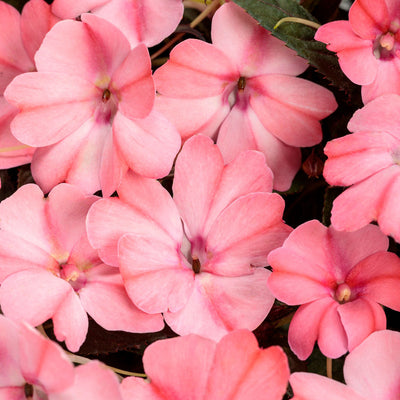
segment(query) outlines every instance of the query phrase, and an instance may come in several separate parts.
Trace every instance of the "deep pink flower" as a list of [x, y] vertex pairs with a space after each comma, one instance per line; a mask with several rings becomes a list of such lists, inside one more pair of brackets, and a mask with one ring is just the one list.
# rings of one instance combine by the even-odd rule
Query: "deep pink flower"
[[53, 320], [55, 337], [60, 341], [65, 340], [68, 348], [72, 351], [77, 351], [86, 337], [88, 326], [87, 312], [101, 326], [109, 330], [123, 330], [131, 332], [159, 331], [163, 326], [162, 318], [156, 315], [148, 315], [137, 309], [130, 301], [126, 293], [118, 269], [105, 264], [99, 259], [96, 251], [88, 243], [85, 228], [85, 220], [88, 209], [98, 198], [94, 196], [86, 196], [76, 187], [66, 184], [59, 185], [52, 190], [46, 199], [37, 185], [30, 184], [23, 186], [15, 193], [0, 204], [0, 303], [3, 313], [14, 320], [25, 320], [35, 327], [49, 319]]
[[238, 328], [254, 329], [263, 321], [272, 306], [274, 299], [267, 289], [266, 281], [270, 272], [264, 269], [269, 251], [281, 245], [291, 230], [282, 220], [284, 201], [279, 195], [270, 193], [272, 186], [272, 175], [261, 153], [250, 151], [245, 152], [225, 167], [220, 150], [206, 136], [196, 136], [187, 141], [177, 159], [173, 186], [174, 198], [157, 182], [129, 174], [118, 190], [119, 198], [104, 199], [93, 205], [88, 214], [88, 237], [104, 261], [113, 265], [119, 265], [128, 294], [134, 303], [142, 310], [149, 313], [163, 313], [167, 323], [178, 334], [196, 333], [217, 340], [228, 332]]
[[182, 0], [73, 0], [54, 0], [51, 7], [53, 13], [62, 19], [79, 17], [81, 14], [89, 12], [107, 20], [112, 23], [121, 30], [128, 39], [132, 48], [141, 42], [149, 47], [156, 45], [168, 36], [175, 30], [183, 15], [183, 5]]
[[289, 375], [289, 369], [286, 355], [280, 347], [276, 346], [265, 349], [260, 349], [256, 339], [250, 331], [240, 330], [231, 333], [222, 338], [218, 343], [195, 335], [191, 335], [159, 341], [152, 344], [145, 350], [143, 358], [144, 368], [150, 382], [137, 378], [127, 378], [122, 381], [121, 386], [124, 400], [136, 399], [141, 400], [230, 400], [234, 399], [247, 400], [259, 400], [267, 398], [271, 400], [281, 400], [286, 388]]
[[271, 252], [268, 259], [273, 271], [268, 281], [268, 285], [274, 295], [280, 300], [290, 305], [301, 305], [294, 315], [289, 328], [289, 346], [300, 359], [305, 359], [311, 354], [316, 340], [322, 353], [329, 358], [337, 358], [356, 347], [372, 332], [386, 328], [386, 319], [384, 311], [378, 303], [396, 310], [400, 312], [400, 259], [393, 253], [386, 252], [388, 245], [388, 238], [375, 225], [369, 225], [355, 232], [342, 232], [323, 226], [320, 222], [313, 220], [303, 224], [292, 232], [282, 247]]
[[81, 22], [68, 20], [57, 23], [47, 35], [35, 58], [38, 71], [17, 76], [8, 87], [5, 94], [8, 101], [19, 108], [19, 113], [11, 124], [12, 133], [22, 142], [38, 148], [32, 160], [32, 175], [44, 192], [48, 192], [58, 183], [65, 181], [76, 185], [88, 193], [94, 193], [101, 188], [105, 196], [112, 195], [129, 166], [138, 173], [157, 179], [168, 174], [180, 145], [180, 138], [174, 127], [162, 116], [152, 111], [155, 93], [148, 50], [142, 43], [131, 50], [128, 41], [117, 28], [105, 20], [90, 14], [83, 14]]
[[347, 356], [344, 366], [344, 376], [347, 386], [335, 381], [319, 375], [307, 373], [295, 373], [289, 378], [294, 394], [293, 400], [320, 400], [322, 392], [325, 400], [398, 400], [400, 396], [400, 333], [386, 330], [373, 333]]
[[333, 95], [326, 89], [312, 82], [295, 77], [307, 69], [308, 63], [285, 46], [283, 42], [273, 37], [242, 9], [231, 1], [224, 5], [215, 13], [212, 23], [212, 44], [192, 39], [182, 42], [172, 50], [169, 61], [155, 72], [156, 88], [161, 95], [156, 100], [156, 107], [175, 123], [184, 140], [198, 132], [214, 138], [218, 135], [217, 143], [221, 149], [225, 162], [232, 161], [242, 150], [253, 149], [262, 151], [274, 174], [274, 189], [287, 190], [300, 166], [301, 156], [299, 147], [313, 146], [321, 141], [322, 135], [319, 121], [334, 111], [337, 106]]
[[4, 2], [0, 2], [0, 120], [0, 169], [6, 169], [31, 162], [34, 149], [21, 143], [11, 134], [10, 123], [18, 112], [16, 107], [6, 102], [3, 95], [5, 89], [16, 75], [35, 70], [34, 55], [48, 30], [59, 20], [51, 14], [49, 5], [43, 0], [30, 0], [23, 8], [22, 16], [12, 7]]
[[53, 399], [52, 395], [65, 390], [74, 383], [74, 369], [63, 350], [55, 343], [45, 338], [26, 324], [17, 324], [1, 315], [0, 317], [0, 398], [6, 400], [18, 400], [28, 398], [35, 400]]
[[398, 200], [400, 193], [400, 120], [398, 111], [400, 106], [400, 95], [385, 95], [372, 101], [363, 108], [355, 113], [348, 125], [349, 130], [355, 133], [334, 140], [328, 143], [325, 148], [325, 153], [328, 157], [324, 169], [324, 177], [330, 185], [351, 186], [334, 200], [332, 212], [332, 225], [339, 230], [356, 230], [372, 221], [377, 221], [383, 232], [394, 237], [396, 241], [400, 242], [400, 216], [398, 204]]
[[400, 5], [398, 1], [386, 0], [355, 0], [349, 12], [349, 21], [334, 21], [320, 27], [315, 35], [315, 39], [328, 44], [327, 49], [338, 53], [339, 63], [344, 73], [355, 83], [362, 85], [362, 95], [364, 104], [385, 93], [400, 93]]

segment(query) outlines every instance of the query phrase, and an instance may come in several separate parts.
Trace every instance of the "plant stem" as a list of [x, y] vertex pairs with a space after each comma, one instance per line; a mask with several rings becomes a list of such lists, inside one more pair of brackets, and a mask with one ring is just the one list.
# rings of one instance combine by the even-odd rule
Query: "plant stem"
[[331, 379], [332, 379], [332, 359], [327, 357], [326, 361], [327, 377]]

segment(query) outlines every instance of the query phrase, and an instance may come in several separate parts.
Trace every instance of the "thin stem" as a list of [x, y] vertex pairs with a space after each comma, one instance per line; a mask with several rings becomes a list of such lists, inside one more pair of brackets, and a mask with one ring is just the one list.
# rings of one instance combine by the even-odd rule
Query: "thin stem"
[[16, 146], [0, 148], [0, 153], [10, 152], [19, 150], [27, 148], [31, 148], [31, 146], [25, 145], [20, 145]]
[[331, 379], [332, 379], [333, 374], [332, 373], [332, 359], [327, 357], [326, 361], [327, 377]]
[[321, 25], [315, 22], [300, 18], [294, 17], [286, 17], [279, 20], [274, 27], [274, 30], [278, 28], [282, 23], [291, 22], [299, 23], [304, 25], [312, 27], [316, 29], [318, 29]]
[[[145, 378], [148, 376], [145, 374], [132, 372], [123, 370], [106, 365], [106, 367], [112, 370], [116, 373], [122, 375], [129, 376], [133, 376], [138, 377]], [[69, 352], [65, 352], [71, 361], [72, 362], [78, 364], [85, 364], [93, 360], [91, 360], [91, 359], [77, 355], [74, 354]]]
[[153, 54], [151, 56], [151, 60], [153, 60], [155, 59], [174, 44], [181, 39], [184, 35], [184, 33], [182, 32], [178, 34], [162, 47]]

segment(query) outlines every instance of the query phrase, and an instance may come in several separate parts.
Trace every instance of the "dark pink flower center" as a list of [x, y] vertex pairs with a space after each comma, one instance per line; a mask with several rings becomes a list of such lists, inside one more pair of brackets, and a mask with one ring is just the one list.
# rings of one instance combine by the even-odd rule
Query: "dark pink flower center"
[[345, 283], [342, 283], [338, 285], [335, 292], [335, 298], [340, 304], [348, 302], [352, 297], [352, 292], [350, 287]]
[[84, 272], [83, 272], [76, 266], [72, 264], [61, 264], [60, 267], [60, 278], [61, 278], [67, 281], [73, 288], [73, 289], [77, 292], [85, 286], [87, 280]]
[[374, 56], [378, 59], [386, 61], [386, 60], [390, 60], [397, 56], [400, 56], [399, 41], [397, 36], [400, 26], [399, 21], [393, 21], [390, 26], [389, 30], [377, 36], [374, 42], [373, 49]]

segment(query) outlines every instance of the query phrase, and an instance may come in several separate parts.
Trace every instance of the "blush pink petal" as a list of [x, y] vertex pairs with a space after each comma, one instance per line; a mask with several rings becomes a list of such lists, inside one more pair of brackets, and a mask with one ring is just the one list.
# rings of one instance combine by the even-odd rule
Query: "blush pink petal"
[[[322, 135], [319, 120], [331, 114], [337, 107], [336, 102], [332, 93], [326, 89], [311, 82], [296, 77], [271, 74], [258, 77], [251, 78], [248, 83], [260, 96], [250, 96], [250, 104], [263, 125], [267, 130], [276, 136], [286, 144], [298, 147], [306, 147], [314, 145], [320, 142]], [[281, 124], [282, 120], [285, 120], [285, 124]]]
[[14, 119], [11, 125], [11, 129], [15, 137], [23, 143], [33, 146], [46, 146], [57, 142], [73, 132], [92, 116], [96, 100], [101, 97], [101, 91], [91, 83], [77, 76], [54, 73], [47, 73], [35, 72], [18, 75], [7, 88], [4, 94], [8, 102], [19, 108], [20, 112]]
[[175, 172], [173, 186], [174, 199], [183, 221], [184, 221], [186, 234], [190, 240], [195, 240], [203, 234], [203, 230], [213, 201], [219, 185], [224, 166], [223, 160], [220, 151], [210, 138], [200, 135], [187, 140], [175, 164]]
[[192, 335], [188, 335], [183, 337], [158, 341], [154, 343], [146, 349], [143, 358], [143, 362], [146, 374], [151, 378], [151, 384], [162, 399], [175, 400], [203, 400], [205, 397], [205, 392], [210, 369], [213, 364], [214, 356], [217, 344], [208, 339]]
[[400, 286], [400, 260], [394, 253], [384, 252], [377, 252], [362, 260], [350, 273], [348, 277], [349, 284], [360, 289], [363, 296], [368, 299], [400, 312], [400, 300], [399, 296]]
[[48, 32], [60, 19], [51, 13], [51, 6], [43, 0], [30, 0], [25, 4], [21, 14], [21, 35], [25, 49], [33, 62], [36, 52], [42, 43], [45, 36]]
[[155, 109], [167, 117], [170, 122], [172, 122], [180, 134], [183, 142], [198, 132], [215, 139], [217, 135], [219, 127], [229, 113], [230, 109], [229, 103], [224, 102], [221, 95], [206, 98], [186, 99], [175, 98], [158, 95], [155, 101]]
[[53, 230], [59, 244], [66, 252], [71, 252], [76, 243], [80, 241], [82, 235], [85, 230], [85, 217], [91, 205], [100, 198], [96, 196], [86, 196], [81, 190], [75, 186], [66, 184], [60, 184], [55, 187], [48, 196], [48, 205], [46, 211], [46, 216]]
[[218, 134], [217, 144], [220, 149], [226, 163], [231, 161], [243, 151], [248, 150], [260, 150], [265, 156], [267, 164], [273, 172], [274, 178], [274, 189], [280, 191], [284, 191], [289, 189], [292, 181], [301, 164], [301, 155], [299, 149], [285, 144], [265, 129], [254, 112], [250, 107], [243, 111], [240, 107], [234, 106], [228, 116], [222, 124]]
[[126, 117], [130, 119], [146, 117], [150, 112], [153, 106], [155, 93], [155, 88], [153, 79], [151, 75], [151, 62], [147, 48], [144, 44], [140, 44], [130, 51], [126, 58], [112, 75], [112, 88], [117, 89], [119, 103], [118, 106], [119, 111]]
[[85, 14], [82, 18], [82, 22], [67, 20], [56, 24], [46, 36], [42, 45], [35, 56], [36, 65], [39, 72], [61, 73], [78, 77], [95, 83], [100, 87], [106, 88], [112, 75], [128, 55], [131, 48], [127, 40], [118, 29], [108, 22], [93, 15]]
[[[262, 267], [267, 265], [267, 256], [270, 251], [282, 245], [291, 231], [290, 227], [286, 226], [281, 219], [284, 207], [284, 201], [279, 195], [267, 193], [252, 193], [236, 200], [221, 212], [213, 224], [207, 237], [206, 244], [207, 252], [213, 255], [212, 259], [204, 266], [203, 270], [220, 275], [232, 276], [250, 273], [250, 267]], [[270, 211], [265, 213], [266, 208]]]
[[339, 305], [337, 310], [345, 330], [348, 342], [348, 348], [349, 352], [352, 352], [354, 348], [364, 341], [369, 335], [375, 331], [385, 329], [386, 327], [386, 316], [381, 306], [373, 301], [371, 301], [366, 298], [359, 298], [355, 300], [344, 304]]
[[62, 392], [52, 394], [51, 400], [111, 400], [122, 400], [122, 395], [119, 388], [119, 384], [117, 376], [107, 367], [98, 361], [96, 360], [75, 368], [75, 379], [73, 384], [69, 388]]
[[357, 0], [353, 5], [349, 11], [349, 20], [352, 28], [356, 34], [365, 39], [375, 40], [376, 35], [388, 29], [390, 25], [390, 17], [388, 8], [385, 0]]
[[73, 19], [80, 15], [89, 11], [95, 8], [100, 7], [105, 4], [111, 0], [80, 0], [76, 1], [66, 0], [54, 0], [51, 5], [52, 9], [52, 12], [60, 18], [65, 19]]
[[104, 265], [100, 265], [89, 271], [86, 275], [88, 281], [84, 288], [79, 291], [79, 297], [85, 310], [99, 325], [108, 330], [121, 330], [129, 332], [153, 332], [163, 329], [164, 323], [161, 315], [150, 315], [141, 311], [133, 305], [128, 296], [125, 289], [119, 272], [114, 268]]
[[393, 93], [400, 94], [400, 60], [397, 58], [393, 58], [391, 62], [381, 61], [379, 63], [379, 67], [376, 74], [376, 77], [372, 83], [366, 85], [361, 88], [362, 99], [365, 105], [376, 98]]
[[37, 326], [49, 319], [56, 313], [59, 307], [72, 290], [70, 285], [65, 281], [57, 278], [47, 271], [37, 268], [31, 268], [11, 275], [2, 283], [0, 291], [0, 300], [2, 309], [5, 315], [12, 319], [17, 321], [24, 320], [33, 326]]
[[[397, 400], [400, 393], [399, 383], [400, 381], [400, 360], [398, 356], [400, 349], [400, 337], [399, 332], [389, 331], [379, 331], [373, 333], [347, 356], [344, 367], [344, 376], [347, 384], [364, 398], [378, 400]], [[364, 362], [367, 358], [371, 362]]]
[[387, 133], [383, 132], [357, 132], [350, 135], [340, 138], [328, 142], [324, 150], [325, 154], [329, 157], [324, 166], [324, 178], [332, 185], [348, 186], [365, 179], [385, 168], [390, 167], [394, 162], [389, 149], [395, 150], [399, 145], [398, 139]]
[[[60, 182], [64, 181], [77, 186], [87, 193], [93, 193], [102, 188], [99, 174], [99, 170], [104, 163], [102, 159], [102, 154], [104, 150], [107, 137], [111, 135], [111, 128], [104, 124], [96, 124], [91, 118], [74, 132], [55, 144], [37, 149], [33, 158], [31, 168], [32, 174], [35, 180], [45, 193], [48, 192]], [[107, 169], [108, 174], [112, 174], [115, 169]], [[52, 174], [48, 174], [49, 169], [52, 169]]]
[[234, 400], [261, 399], [268, 393], [268, 400], [281, 400], [286, 390], [288, 378], [290, 373], [286, 356], [282, 349], [276, 346], [265, 349], [260, 349], [254, 335], [245, 330], [238, 330], [222, 338], [217, 345], [213, 364], [211, 370], [206, 393], [204, 398], [210, 400]]
[[318, 345], [322, 353], [327, 357], [335, 359], [341, 356], [347, 352], [349, 348], [348, 339], [343, 325], [341, 321], [338, 309], [340, 306], [336, 301], [332, 300], [331, 304], [326, 308], [321, 318], [319, 329]]
[[336, 198], [333, 204], [332, 213], [332, 225], [339, 230], [348, 230], [352, 231], [360, 228], [366, 225], [372, 221], [377, 221], [384, 233], [399, 238], [397, 218], [397, 212], [391, 214], [391, 219], [382, 219], [381, 215], [386, 206], [384, 203], [389, 200], [388, 195], [389, 191], [394, 184], [395, 192], [398, 192], [400, 183], [399, 179], [398, 166], [394, 165], [379, 172], [373, 175], [367, 179], [349, 188]]
[[21, 36], [20, 15], [18, 11], [13, 7], [5, 2], [0, 2], [0, 52], [1, 56], [0, 65], [0, 93], [2, 93], [11, 80], [17, 75], [30, 70], [34, 70], [34, 65], [32, 61], [29, 57], [24, 47]]
[[[5, 231], [30, 243], [51, 254], [53, 249], [51, 243], [46, 239], [51, 233], [46, 220], [45, 203], [43, 200], [43, 193], [36, 184], [28, 184], [22, 186], [18, 191], [8, 198], [1, 202], [0, 207], [0, 216], [1, 214], [0, 224], [1, 230]], [[22, 209], [27, 219], [20, 218], [21, 214]]]
[[218, 340], [230, 331], [243, 328], [253, 330], [264, 320], [273, 304], [274, 298], [267, 289], [266, 282], [270, 272], [261, 268], [254, 270], [253, 274], [234, 277], [219, 276], [206, 273], [201, 273], [195, 276], [195, 286], [191, 296], [183, 309], [175, 313], [168, 312], [164, 314], [165, 321], [177, 334], [184, 335], [190, 333], [195, 333], [214, 340]]
[[355, 112], [348, 124], [348, 128], [351, 132], [366, 131], [389, 133], [396, 138], [400, 138], [400, 116], [396, 111], [399, 106], [400, 108], [400, 96], [396, 94], [386, 94], [374, 100]]
[[351, 25], [348, 21], [335, 21], [324, 25], [319, 28], [315, 36], [316, 40], [326, 43], [328, 49], [337, 53], [339, 60], [340, 66], [345, 74], [356, 84], [363, 85], [372, 83], [376, 76], [378, 68], [379, 62], [373, 54], [372, 42], [368, 39], [361, 38], [353, 32]]
[[120, 29], [129, 40], [132, 47], [141, 42], [145, 43], [147, 47], [151, 47], [159, 43], [173, 32], [177, 26], [183, 15], [183, 3], [179, 0], [141, 0], [139, 3], [128, 0], [114, 0], [108, 2], [94, 10], [95, 14], [108, 20]]
[[123, 379], [120, 385], [120, 389], [124, 400], [130, 400], [134, 398], [137, 400], [165, 400], [165, 397], [162, 396], [155, 387], [147, 382], [141, 378], [132, 377], [128, 377]]
[[[218, 187], [218, 189], [215, 194], [211, 208], [208, 214], [204, 232], [207, 236], [215, 220], [224, 209], [240, 197], [253, 192], [272, 192], [273, 176], [271, 170], [265, 166], [265, 159], [261, 153], [254, 151], [242, 151], [234, 160], [224, 167]], [[236, 183], [233, 186], [232, 182]]]
[[124, 178], [118, 189], [118, 194], [120, 199], [134, 208], [140, 211], [143, 215], [152, 219], [177, 243], [181, 241], [182, 237], [182, 224], [180, 220], [179, 214], [175, 204], [167, 190], [165, 190], [161, 184], [153, 179], [145, 178], [130, 172]]
[[54, 392], [58, 392], [64, 390], [72, 384], [74, 379], [74, 370], [73, 365], [60, 347], [50, 340], [46, 339], [37, 331], [26, 324], [21, 324], [20, 329], [19, 347], [21, 371], [26, 381], [33, 385], [37, 384], [43, 387], [49, 395]]
[[[176, 46], [171, 52], [169, 61], [155, 72], [154, 77], [157, 91], [162, 94], [170, 97], [193, 98], [197, 98], [210, 97], [222, 94], [228, 83], [239, 79], [239, 73], [235, 67], [224, 53], [211, 44], [198, 40], [192, 39], [188, 39]], [[196, 57], [192, 56], [196, 53]]]
[[120, 152], [123, 156], [128, 166], [140, 175], [153, 178], [160, 178], [166, 176], [170, 172], [174, 160], [180, 148], [181, 142], [180, 136], [173, 125], [162, 115], [153, 110], [146, 118], [130, 120], [119, 113], [115, 117], [113, 125], [113, 129], [115, 144]]
[[10, 124], [18, 112], [18, 109], [10, 104], [5, 100], [4, 96], [0, 96], [0, 169], [6, 169], [21, 165], [30, 163], [35, 149], [21, 143], [12, 134], [10, 128]]
[[327, 378], [327, 377], [311, 373], [297, 372], [292, 374], [289, 381], [294, 393], [292, 400], [320, 400], [322, 392], [325, 400], [366, 400], [365, 397], [359, 395], [349, 387], [335, 380]]
[[[97, 201], [89, 210], [87, 218], [87, 228], [89, 241], [94, 248], [98, 249], [100, 258], [109, 265], [118, 266], [117, 248], [118, 240], [126, 233], [150, 234], [156, 239], [174, 246], [182, 239], [182, 227], [176, 207], [167, 191], [157, 182], [153, 180], [129, 174], [126, 180], [121, 184], [120, 189], [121, 200], [112, 198]], [[149, 219], [154, 221], [149, 223]]]
[[127, 291], [131, 299], [137, 307], [146, 312], [153, 314], [167, 311], [176, 312], [184, 307], [193, 290], [194, 280], [194, 274], [187, 262], [179, 253], [178, 244], [174, 247], [156, 239], [137, 236], [126, 234], [120, 240], [118, 246], [119, 252], [120, 270]]
[[[249, 76], [276, 73], [291, 75], [298, 75], [305, 71], [307, 67], [307, 62], [303, 59], [297, 56], [295, 52], [285, 47], [283, 42], [277, 39], [272, 37], [270, 33], [260, 26], [253, 18], [237, 5], [231, 2], [223, 5], [214, 16], [212, 26], [212, 43], [228, 56], [241, 72], [241, 76]], [[261, 47], [263, 51], [258, 51]]]
[[325, 297], [310, 303], [308, 303], [299, 307], [292, 319], [289, 328], [288, 341], [291, 349], [300, 360], [305, 360], [311, 355], [315, 343], [319, 337], [320, 325], [323, 317], [330, 307], [334, 306], [336, 302], [331, 298]]

